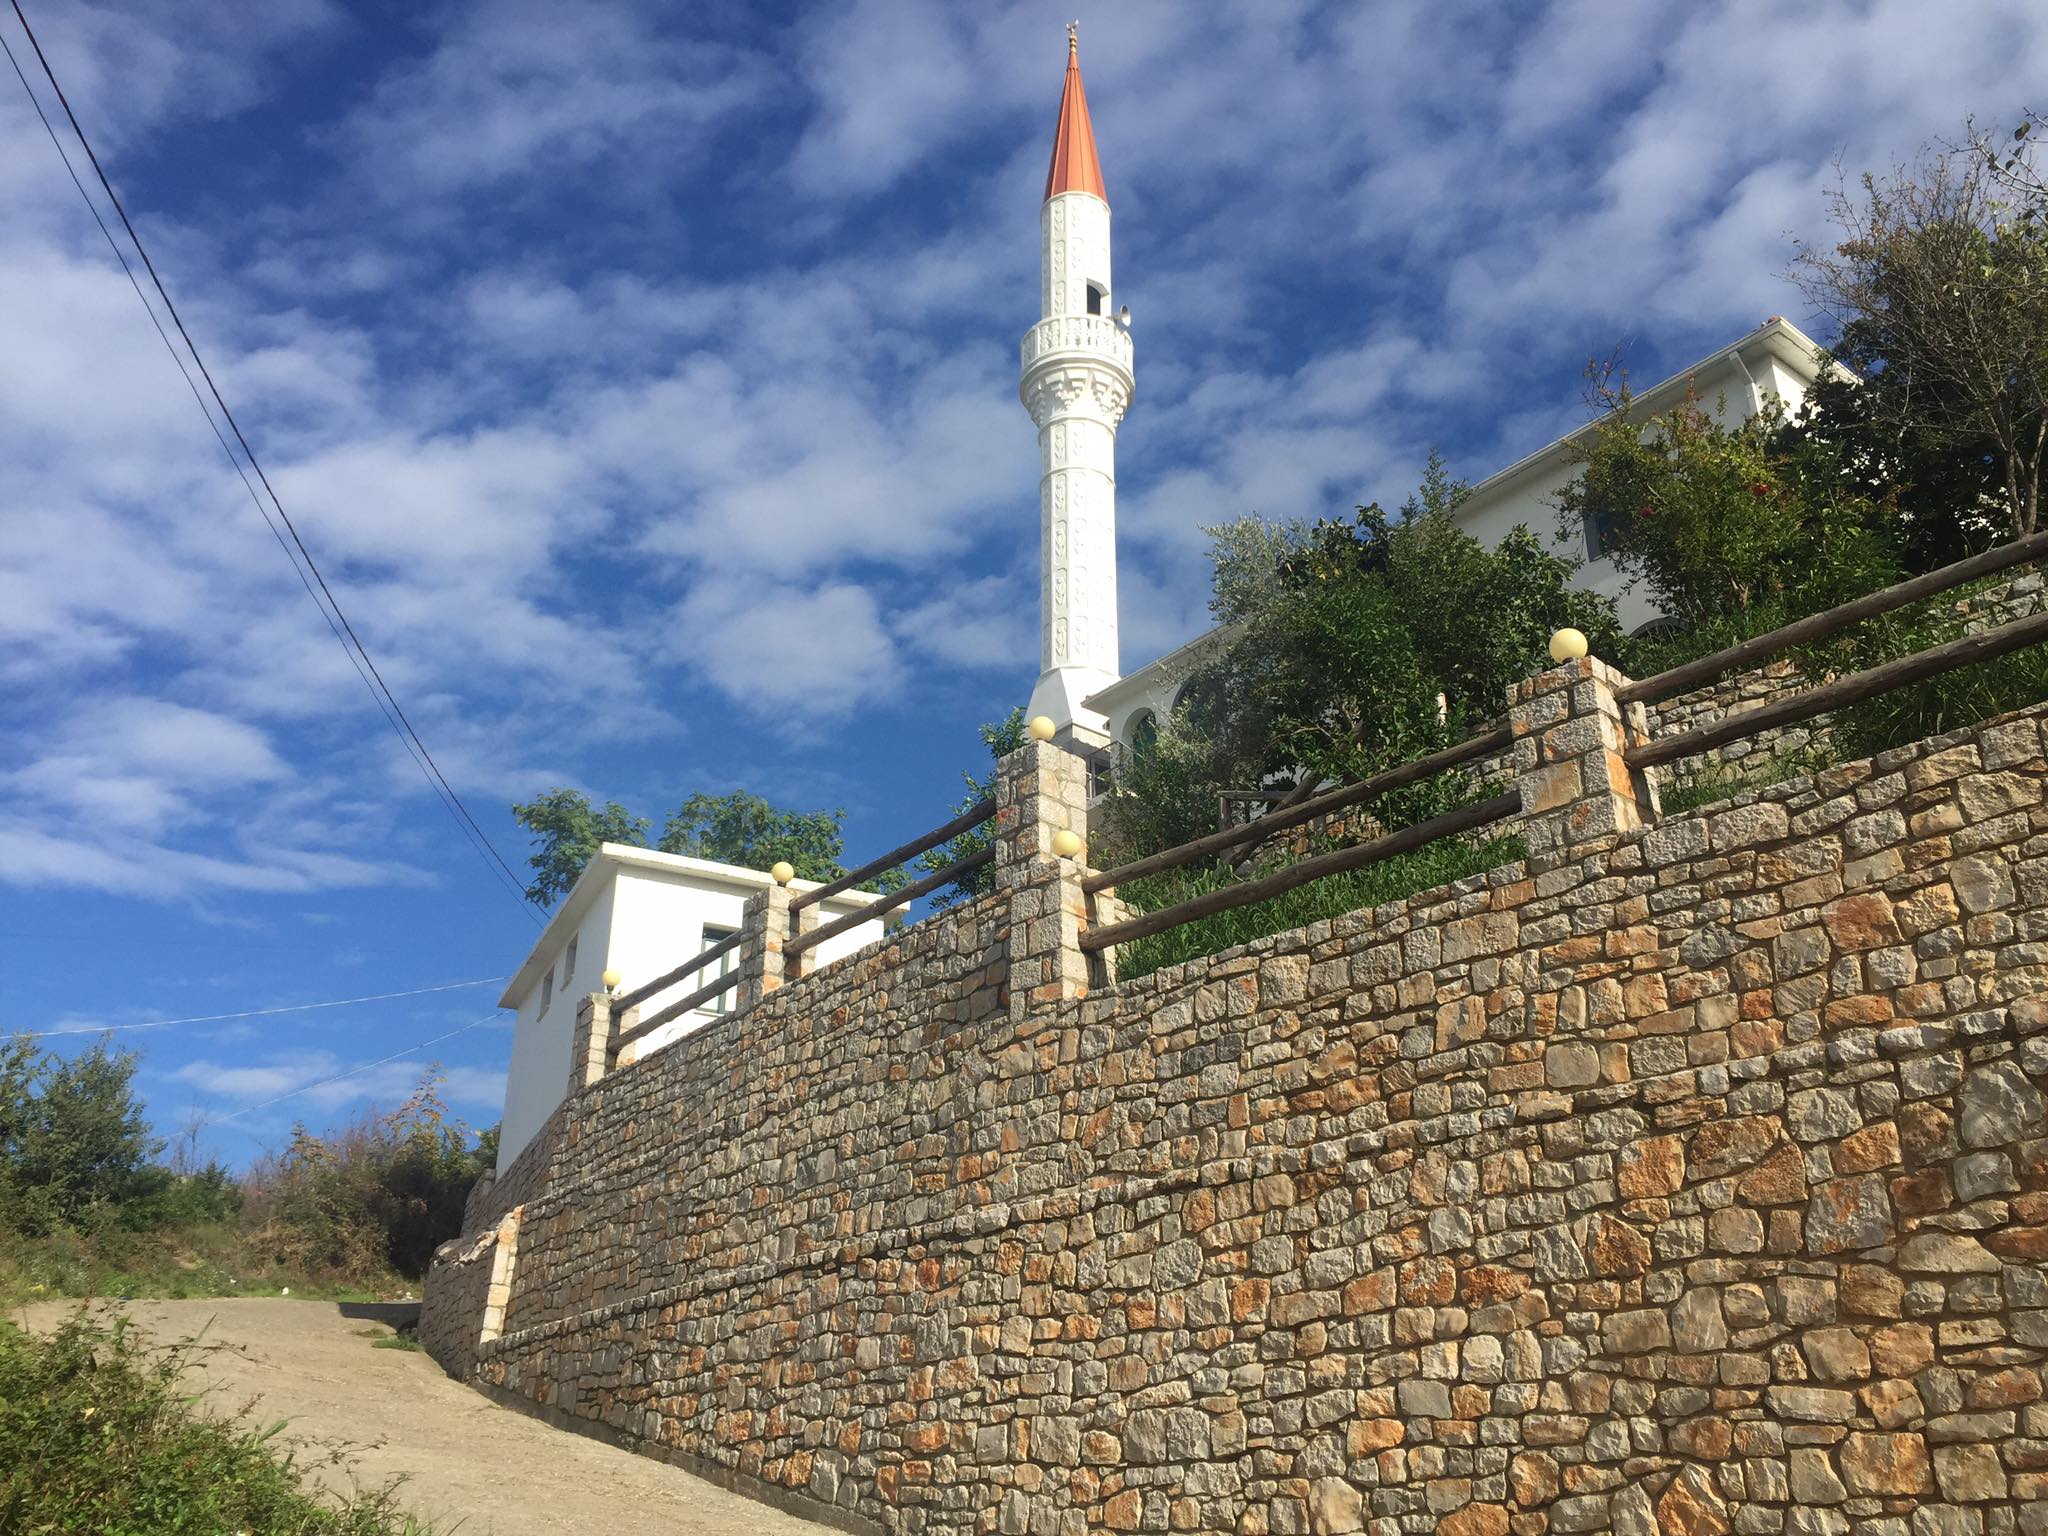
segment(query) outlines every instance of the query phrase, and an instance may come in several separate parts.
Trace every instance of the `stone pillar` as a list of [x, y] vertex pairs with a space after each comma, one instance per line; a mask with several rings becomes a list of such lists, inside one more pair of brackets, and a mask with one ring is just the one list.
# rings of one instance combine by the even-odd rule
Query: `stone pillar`
[[1629, 679], [1597, 658], [1583, 657], [1548, 669], [1511, 687], [1508, 697], [1517, 785], [1524, 813], [1520, 828], [1533, 858], [1563, 854], [1654, 823], [1659, 813], [1654, 770], [1631, 771], [1622, 755], [1626, 748], [1648, 741], [1647, 718], [1642, 704], [1621, 705], [1614, 695]]
[[511, 1297], [519, 1229], [524, 1207], [520, 1206], [507, 1213], [496, 1229], [491, 1272], [478, 1339], [479, 1344], [493, 1341], [502, 1336], [504, 1319]]
[[784, 944], [790, 928], [789, 891], [786, 886], [772, 884], [745, 901], [741, 927], [740, 972], [735, 1009], [750, 1009], [768, 994], [782, 987], [784, 979]]
[[638, 1008], [629, 1009], [615, 1014], [610, 996], [605, 993], [592, 993], [579, 1001], [571, 1048], [567, 1093], [572, 1096], [603, 1078], [610, 1066], [611, 1041], [638, 1022]]
[[1008, 949], [1011, 1017], [1018, 1018], [1033, 1004], [1083, 996], [1091, 985], [1107, 982], [1107, 974], [1079, 946], [1079, 935], [1089, 922], [1088, 902], [1080, 883], [1087, 871], [1081, 857], [1062, 857], [1054, 852], [1054, 837], [1061, 832], [1074, 832], [1086, 847], [1088, 774], [1087, 761], [1050, 742], [1029, 741], [999, 762], [995, 790], [995, 884], [1011, 901]]

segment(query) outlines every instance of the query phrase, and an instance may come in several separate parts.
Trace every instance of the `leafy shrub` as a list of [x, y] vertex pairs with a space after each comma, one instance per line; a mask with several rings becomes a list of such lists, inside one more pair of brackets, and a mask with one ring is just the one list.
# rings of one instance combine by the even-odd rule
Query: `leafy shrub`
[[396, 1511], [392, 1486], [333, 1503], [317, 1499], [303, 1487], [298, 1449], [281, 1449], [282, 1422], [258, 1429], [244, 1418], [217, 1418], [196, 1411], [185, 1377], [200, 1346], [190, 1343], [158, 1351], [143, 1347], [124, 1322], [97, 1323], [81, 1311], [50, 1336], [37, 1337], [0, 1323], [0, 1529], [49, 1536], [102, 1536], [115, 1532], [171, 1536], [216, 1536], [222, 1532], [259, 1532], [269, 1536], [424, 1536], [426, 1527]]
[[365, 1117], [325, 1138], [297, 1125], [286, 1151], [258, 1162], [244, 1182], [246, 1210], [256, 1243], [271, 1264], [368, 1281], [393, 1273], [414, 1278], [423, 1275], [436, 1246], [458, 1232], [466, 1195], [484, 1167], [467, 1128], [451, 1116], [439, 1095], [439, 1075], [430, 1071], [403, 1105], [388, 1114]]
[[[1508, 687], [1546, 664], [1549, 636], [1561, 626], [1585, 630], [1598, 653], [1612, 655], [1620, 638], [1611, 600], [1570, 586], [1576, 567], [1519, 527], [1490, 549], [1456, 526], [1451, 516], [1465, 491], [1433, 453], [1421, 485], [1395, 516], [1366, 505], [1350, 520], [1275, 523], [1251, 516], [1212, 530], [1215, 614], [1225, 627], [1219, 655], [1189, 683], [1148, 749], [1122, 755], [1096, 838], [1098, 864], [1153, 852], [1217, 830], [1219, 794], [1230, 791], [1306, 792], [1316, 784], [1365, 778], [1449, 745], [1502, 716]], [[1470, 791], [1465, 781], [1445, 779], [1407, 787], [1369, 808], [1382, 826], [1403, 826], [1450, 809]]]
[[457, 1233], [468, 1188], [497, 1155], [495, 1130], [476, 1138], [449, 1116], [438, 1095], [439, 1071], [430, 1069], [406, 1104], [323, 1137], [297, 1126], [286, 1152], [264, 1160], [241, 1182], [219, 1163], [172, 1169], [148, 1161], [162, 1146], [150, 1138], [131, 1084], [139, 1057], [99, 1043], [67, 1061], [21, 1037], [0, 1043], [0, 1235], [0, 1296], [138, 1294], [215, 1296], [289, 1284], [300, 1291], [381, 1290], [422, 1275], [436, 1245]]
[[[1224, 912], [1119, 946], [1116, 964], [1119, 979], [1133, 979], [1167, 966], [1210, 955], [1239, 944], [1387, 902], [1398, 901], [1527, 856], [1521, 838], [1510, 836], [1475, 842], [1447, 839], [1357, 871], [1329, 876], [1267, 900]], [[1139, 912], [1155, 911], [1240, 882], [1240, 877], [1214, 866], [1165, 872], [1121, 886], [1116, 894]]]
[[114, 1049], [103, 1039], [69, 1060], [44, 1050], [25, 1034], [0, 1044], [0, 1225], [34, 1236], [61, 1228], [112, 1223], [124, 1204], [151, 1184], [149, 1160], [162, 1146], [150, 1137], [141, 1105], [131, 1089], [139, 1055]]
[[1727, 625], [1740, 638], [1898, 579], [1898, 564], [1885, 523], [1885, 511], [1844, 480], [1830, 444], [1782, 434], [1783, 414], [1772, 407], [1731, 427], [1695, 395], [1662, 416], [1643, 417], [1624, 377], [1615, 384], [1596, 366], [1593, 394], [1606, 407], [1580, 445], [1581, 474], [1557, 496], [1559, 536], [1590, 539], [1682, 629], [1697, 632]]

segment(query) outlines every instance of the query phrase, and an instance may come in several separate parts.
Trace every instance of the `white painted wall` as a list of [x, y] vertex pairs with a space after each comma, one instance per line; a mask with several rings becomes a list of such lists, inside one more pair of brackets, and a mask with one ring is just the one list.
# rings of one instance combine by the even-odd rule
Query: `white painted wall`
[[[1574, 584], [1613, 597], [1624, 631], [1633, 631], [1659, 617], [1659, 611], [1645, 592], [1628, 590], [1626, 580], [1610, 559], [1593, 557], [1584, 542], [1558, 539], [1556, 496], [1577, 477], [1579, 467], [1571, 452], [1574, 433], [1482, 481], [1452, 515], [1455, 522], [1483, 544], [1494, 547], [1520, 524], [1564, 554], [1584, 561]], [[1773, 398], [1789, 413], [1797, 411], [1815, 374], [1812, 342], [1783, 320], [1773, 320], [1740, 342], [1637, 395], [1637, 410], [1644, 416], [1664, 414], [1680, 406], [1690, 386], [1705, 407], [1723, 421], [1745, 421]]]
[[[1495, 546], [1519, 524], [1571, 557], [1584, 560], [1575, 584], [1614, 597], [1623, 626], [1633, 631], [1659, 616], [1646, 594], [1626, 590], [1623, 575], [1606, 558], [1588, 559], [1585, 546], [1558, 540], [1555, 497], [1578, 473], [1570, 448], [1574, 432], [1481, 481], [1453, 515], [1456, 522], [1486, 546]], [[1739, 341], [1636, 395], [1638, 408], [1644, 415], [1664, 414], [1681, 403], [1689, 386], [1724, 419], [1745, 419], [1773, 397], [1789, 412], [1797, 412], [1818, 372], [1815, 343], [1782, 317], [1774, 317]], [[1087, 697], [1084, 704], [1107, 720], [1110, 737], [1128, 748], [1132, 733], [1147, 711], [1164, 716], [1189, 677], [1206, 659], [1206, 648], [1221, 641], [1221, 631], [1210, 631]]]
[[[578, 999], [601, 989], [604, 970], [618, 971], [621, 991], [630, 990], [692, 958], [710, 944], [705, 929], [738, 929], [745, 898], [772, 883], [769, 874], [717, 863], [606, 843], [558, 910], [500, 1000], [518, 1013], [499, 1146], [499, 1168], [506, 1168], [565, 1097]], [[719, 1018], [737, 999], [729, 991], [718, 1005], [705, 1006], [654, 1031], [622, 1051], [620, 1065], [628, 1064]], [[884, 937], [884, 921], [879, 919], [858, 925], [817, 947], [821, 968]], [[642, 1017], [650, 1016], [712, 979], [708, 969], [654, 995], [641, 1005]], [[873, 897], [850, 893], [820, 903], [820, 923], [861, 910]], [[566, 972], [570, 941], [576, 944], [575, 973]], [[815, 889], [815, 882], [796, 881], [791, 890]], [[737, 953], [722, 962], [736, 970]]]

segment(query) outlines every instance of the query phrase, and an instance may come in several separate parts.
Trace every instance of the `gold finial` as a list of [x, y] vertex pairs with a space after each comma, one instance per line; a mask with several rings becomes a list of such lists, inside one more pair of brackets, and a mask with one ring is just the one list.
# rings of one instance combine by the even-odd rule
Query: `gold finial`
[[1078, 19], [1069, 23], [1067, 27], [1069, 41], [1070, 61], [1076, 59], [1078, 55]]

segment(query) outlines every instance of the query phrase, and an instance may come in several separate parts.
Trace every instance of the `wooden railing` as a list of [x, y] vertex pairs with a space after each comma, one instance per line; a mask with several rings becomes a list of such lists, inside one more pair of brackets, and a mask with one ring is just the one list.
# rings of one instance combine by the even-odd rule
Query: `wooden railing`
[[[629, 992], [617, 995], [610, 1001], [614, 1017], [722, 959], [740, 946], [744, 934], [736, 932], [700, 952], [682, 965]], [[737, 985], [740, 978], [736, 972], [726, 972], [611, 1039], [608, 1048], [613, 1058], [623, 1047], [665, 1024], [683, 1016]]]
[[1136, 879], [1193, 863], [1344, 809], [1355, 807], [1389, 792], [1508, 749], [1512, 739], [1509, 728], [1504, 725], [1439, 752], [1327, 792], [1296, 805], [1089, 876], [1083, 880], [1083, 891], [1092, 894]]
[[[1806, 721], [1912, 683], [2048, 641], [2048, 612], [1998, 625], [1740, 712], [1679, 734], [1638, 743], [1621, 754], [1631, 769], [1655, 767], [1785, 725]], [[2048, 556], [2048, 530], [1869, 594], [1614, 691], [1621, 705], [1665, 699], [1838, 633], [1866, 620]], [[1276, 896], [1330, 875], [1353, 871], [1517, 815], [1522, 811], [1519, 794], [1508, 792], [1347, 848], [1315, 855], [1263, 877], [1229, 885], [1165, 908], [1084, 930], [1079, 942], [1085, 950], [1099, 951]], [[1084, 877], [1081, 888], [1091, 895], [1262, 841], [1275, 833], [1367, 802], [1383, 794], [1504, 751], [1512, 744], [1512, 727], [1504, 725], [1456, 746], [1187, 843]]]
[[1655, 702], [1710, 682], [1730, 671], [1756, 666], [1796, 646], [1829, 637], [1861, 621], [1887, 613], [1975, 580], [2048, 557], [2048, 529], [1807, 617], [1642, 680], [1632, 681], [1615, 694], [1621, 704]]
[[[1272, 897], [1329, 875], [1356, 870], [1414, 850], [1443, 837], [1459, 835], [1519, 813], [1519, 797], [1505, 793], [1357, 845], [1310, 857], [1263, 877], [1228, 886], [1155, 911], [1084, 930], [1080, 947], [1095, 952]], [[1206, 859], [1306, 822], [1366, 803], [1387, 793], [1503, 751], [1512, 741], [1510, 728], [1501, 726], [1431, 755], [1344, 786], [1257, 819], [1083, 878], [1083, 892], [1091, 895], [1129, 881]]]
[[[1631, 768], [1655, 767], [1778, 727], [1800, 723], [1911, 684], [2048, 640], [2048, 611], [1959, 637], [1947, 643], [1828, 681], [1685, 732], [1635, 745], [1623, 754]], [[1858, 623], [1988, 576], [2048, 557], [2048, 530], [2035, 534], [1872, 593], [1616, 690], [1616, 699], [1623, 704], [1660, 700], [1709, 682], [1731, 670], [1756, 666], [1798, 646], [1832, 637]]]
[[1415, 850], [1441, 838], [1459, 835], [1521, 813], [1520, 795], [1512, 792], [1468, 805], [1367, 842], [1304, 859], [1261, 878], [1224, 887], [1195, 898], [1115, 923], [1085, 930], [1078, 941], [1084, 950], [1097, 951], [1174, 928], [1195, 920], [1271, 898], [1330, 875], [1356, 870]]
[[[824, 885], [792, 897], [789, 904], [791, 915], [894, 870], [909, 860], [990, 820], [995, 814], [994, 800], [985, 798], [945, 824]], [[993, 861], [995, 851], [993, 843], [916, 882], [879, 896], [865, 907], [809, 931], [790, 935], [783, 947], [785, 956], [798, 954], [861, 923], [877, 919]]]

